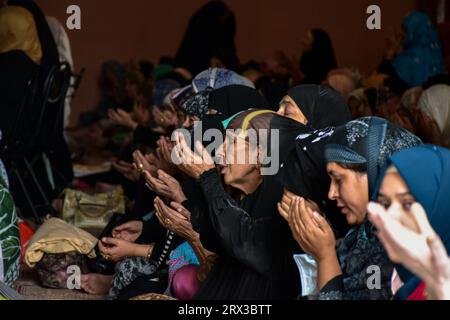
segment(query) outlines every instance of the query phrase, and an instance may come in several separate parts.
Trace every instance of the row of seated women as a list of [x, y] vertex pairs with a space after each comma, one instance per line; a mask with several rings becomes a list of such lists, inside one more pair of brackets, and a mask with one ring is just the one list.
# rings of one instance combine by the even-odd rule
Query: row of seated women
[[[165, 137], [158, 139], [162, 132], [140, 125], [124, 110], [100, 110], [113, 122], [134, 129], [134, 137], [151, 150], [133, 152], [133, 163], [118, 162], [113, 167], [138, 186], [134, 211], [139, 212], [127, 222], [115, 226], [109, 237], [102, 238], [98, 245], [103, 258], [114, 263], [114, 274], [85, 274], [82, 279], [82, 288], [89, 293], [107, 293], [109, 299], [126, 299], [147, 293], [163, 294], [180, 299], [257, 299], [290, 300], [301, 297], [320, 299], [403, 299], [448, 298], [448, 224], [444, 213], [448, 206], [449, 156], [447, 148], [421, 144], [425, 141], [448, 146], [450, 119], [448, 104], [448, 85], [433, 86], [419, 96], [416, 89], [403, 96], [402, 101], [385, 88], [372, 88], [351, 92], [340, 86], [342, 78], [349, 78], [345, 72], [329, 72], [326, 82], [341, 93], [323, 85], [302, 85], [288, 90], [275, 112], [251, 81], [225, 69], [211, 69], [197, 75], [185, 89], [173, 88], [173, 81], [155, 83], [155, 92], [165, 92], [154, 97], [142, 93], [148, 88], [134, 87], [137, 76], [127, 75], [128, 98], [135, 117], [143, 114], [161, 127]], [[415, 42], [412, 50], [406, 50], [381, 71], [400, 81], [401, 87], [421, 85], [431, 76], [443, 71], [437, 56], [436, 37], [423, 37], [424, 16], [416, 13], [405, 19], [406, 40]], [[1, 47], [2, 58], [23, 51], [30, 65], [42, 65], [46, 57], [43, 36], [35, 30], [32, 43], [40, 43], [43, 48]], [[26, 1], [13, 1], [1, 14], [12, 13], [28, 17], [30, 28], [35, 29], [39, 21], [24, 9], [15, 8], [12, 4]], [[214, 150], [209, 148], [208, 129], [214, 129], [228, 139]], [[8, 282], [17, 277], [18, 262], [7, 266], [9, 271]], [[410, 65], [417, 56], [424, 57], [427, 51], [430, 64]], [[185, 138], [177, 128], [183, 128], [193, 133], [194, 141]], [[432, 48], [416, 50], [422, 39]], [[0, 96], [2, 103], [8, 95], [6, 89]], [[256, 153], [258, 162], [245, 157]], [[149, 113], [151, 97], [156, 107]], [[234, 160], [243, 155], [245, 160], [238, 163]], [[2, 77], [8, 84], [11, 77]]]
[[[179, 130], [157, 141], [153, 153], [145, 155], [136, 150], [132, 170], [141, 191], [135, 205], [144, 203], [148, 210], [140, 218], [115, 226], [110, 237], [100, 239], [99, 248], [104, 258], [115, 263], [114, 275], [88, 274], [82, 276], [82, 288], [89, 293], [107, 293], [109, 299], [127, 299], [147, 293], [165, 294], [179, 299], [290, 300], [302, 297], [318, 299], [425, 299], [427, 289], [431, 298], [444, 298], [440, 285], [428, 286], [431, 276], [424, 276], [423, 268], [411, 267], [399, 251], [391, 249], [395, 240], [387, 227], [392, 222], [421, 240], [424, 225], [433, 231], [431, 239], [442, 239], [444, 248], [448, 247], [449, 231], [444, 216], [448, 206], [449, 151], [441, 147], [423, 144], [420, 138], [382, 118], [364, 117], [352, 121], [349, 109], [342, 97], [330, 87], [318, 85], [301, 85], [290, 90], [282, 100], [278, 112], [270, 111], [265, 100], [249, 81], [228, 70], [210, 69], [197, 76], [188, 88], [174, 90], [169, 96], [169, 107], [185, 115], [179, 124], [195, 136], [192, 142]], [[220, 130], [227, 138], [216, 150], [209, 149], [208, 129]], [[258, 154], [257, 161], [236, 161], [241, 155]], [[275, 175], [264, 169], [276, 166]], [[258, 139], [251, 135], [259, 133]]]

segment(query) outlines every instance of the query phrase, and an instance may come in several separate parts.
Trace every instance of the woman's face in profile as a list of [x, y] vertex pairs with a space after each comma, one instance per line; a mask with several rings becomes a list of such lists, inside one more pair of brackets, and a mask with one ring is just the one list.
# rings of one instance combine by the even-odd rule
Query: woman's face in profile
[[229, 134], [230, 136], [219, 148], [216, 154], [221, 160], [221, 165], [219, 166], [220, 172], [224, 177], [224, 183], [247, 193], [251, 193], [256, 190], [257, 187], [262, 179], [261, 175], [258, 169], [257, 161], [258, 153], [254, 150], [250, 153], [251, 146], [245, 139], [235, 135]]
[[305, 125], [306, 125], [308, 121], [302, 112], [300, 108], [291, 97], [287, 96], [286, 95], [280, 103], [279, 108], [277, 112], [278, 115], [286, 117], [296, 121]]
[[340, 164], [333, 162], [327, 164], [327, 170], [331, 180], [331, 182], [328, 196], [330, 200], [336, 201], [341, 213], [345, 215], [349, 225], [359, 225], [365, 222], [367, 210], [366, 209], [369, 202], [369, 193], [367, 173], [360, 173], [353, 170], [342, 167]]

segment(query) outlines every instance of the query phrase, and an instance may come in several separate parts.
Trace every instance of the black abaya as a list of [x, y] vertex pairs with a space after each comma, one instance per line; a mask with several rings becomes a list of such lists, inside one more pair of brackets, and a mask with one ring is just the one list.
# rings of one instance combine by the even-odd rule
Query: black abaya
[[[210, 273], [194, 299], [207, 300], [286, 300], [293, 299], [299, 294], [299, 282], [292, 279], [299, 279], [292, 256], [295, 246], [288, 226], [277, 213], [276, 203], [281, 199], [283, 188], [272, 179], [266, 179], [257, 191], [238, 204], [224, 191], [218, 172], [214, 169], [203, 174], [199, 182], [208, 203], [209, 218], [223, 250]], [[205, 247], [211, 247], [205, 242]]]
[[[283, 188], [273, 176], [264, 176], [263, 181], [256, 191], [239, 202], [235, 201], [224, 189], [220, 176], [215, 168], [202, 174], [198, 182], [205, 198], [207, 210], [193, 214], [191, 218], [193, 225], [198, 227], [202, 243], [206, 249], [214, 249], [219, 256], [210, 273], [194, 299], [207, 300], [288, 300], [296, 298], [300, 290], [299, 277], [292, 255], [301, 251], [293, 238], [288, 226], [277, 210], [277, 204], [282, 196]], [[310, 130], [306, 127], [288, 118], [273, 115], [270, 125], [270, 129], [280, 129], [279, 147], [280, 163], [284, 161], [286, 156], [294, 146], [295, 137]]]

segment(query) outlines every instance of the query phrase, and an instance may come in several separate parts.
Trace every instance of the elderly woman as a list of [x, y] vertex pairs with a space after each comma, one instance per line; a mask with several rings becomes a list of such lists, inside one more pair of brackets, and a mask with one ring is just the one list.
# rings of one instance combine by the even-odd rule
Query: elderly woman
[[280, 103], [278, 114], [289, 118], [308, 126], [312, 129], [320, 129], [332, 126], [337, 126], [342, 125], [351, 120], [351, 116], [350, 111], [344, 100], [337, 91], [327, 86], [317, 85], [299, 85], [289, 90]]
[[[291, 202], [289, 215], [290, 225], [295, 237], [304, 251], [312, 256], [317, 264], [317, 275], [318, 299], [346, 299], [350, 300], [369, 299], [388, 299], [392, 296], [390, 283], [393, 267], [381, 244], [376, 236], [375, 229], [367, 219], [367, 206], [370, 198], [375, 190], [375, 186], [380, 170], [390, 155], [399, 150], [409, 148], [421, 143], [420, 139], [380, 118], [369, 117], [356, 120], [337, 128], [325, 148], [325, 157], [327, 164], [327, 171], [331, 178], [329, 193], [330, 200], [335, 200], [352, 228], [342, 241], [336, 242], [335, 236], [328, 223], [317, 210], [308, 206], [303, 198], [294, 197]], [[378, 280], [368, 287], [373, 274], [372, 266], [378, 266], [377, 272]]]
[[[188, 147], [182, 135], [178, 135], [175, 153], [180, 161], [182, 170], [197, 180], [203, 192], [207, 206], [206, 210], [191, 218], [193, 224], [204, 226], [200, 230], [201, 241], [206, 248], [214, 247], [218, 257], [210, 273], [196, 295], [196, 299], [218, 299], [222, 300], [237, 299], [294, 299], [298, 293], [298, 283], [292, 280], [296, 275], [295, 265], [292, 260], [295, 244], [283, 220], [276, 212], [276, 205], [281, 196], [283, 188], [271, 175], [262, 176], [265, 151], [273, 146], [280, 147], [270, 155], [275, 162], [276, 153], [283, 160], [293, 145], [294, 138], [309, 129], [291, 120], [281, 117], [270, 111], [258, 110], [241, 113], [230, 120], [227, 129], [241, 129], [240, 134], [231, 134], [224, 144], [221, 155], [226, 159], [219, 172], [205, 149], [200, 144], [196, 144], [202, 158]], [[250, 143], [252, 134], [265, 129], [266, 135], [279, 129], [279, 145], [272, 142], [265, 146], [260, 139], [256, 146]], [[261, 155], [259, 161], [251, 161], [247, 158], [240, 165], [232, 161], [240, 155], [250, 153]], [[210, 239], [211, 232], [217, 240], [214, 244]], [[223, 175], [225, 187], [222, 183], [221, 175]]]

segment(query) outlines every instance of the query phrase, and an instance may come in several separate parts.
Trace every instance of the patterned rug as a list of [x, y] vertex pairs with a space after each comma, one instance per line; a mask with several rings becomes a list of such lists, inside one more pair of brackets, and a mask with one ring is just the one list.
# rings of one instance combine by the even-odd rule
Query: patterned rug
[[22, 268], [21, 273], [21, 277], [16, 283], [15, 288], [17, 292], [21, 295], [27, 300], [105, 300], [107, 296], [99, 295], [91, 295], [86, 293], [82, 291], [65, 289], [52, 289], [41, 287], [39, 284], [35, 274], [32, 269]]
[[50, 289], [41, 287], [36, 284], [26, 284], [18, 283], [16, 290], [27, 300], [104, 300], [107, 298], [105, 296], [91, 295], [80, 291], [64, 289]]

